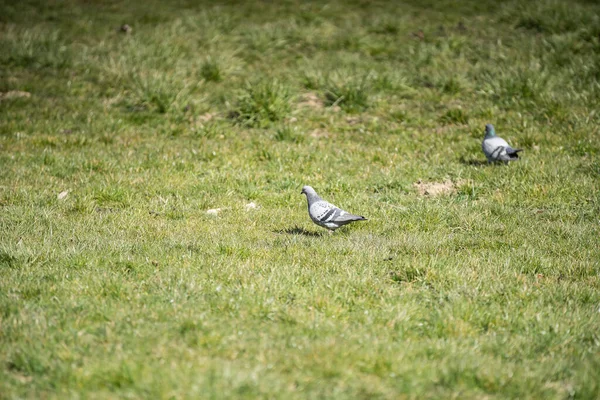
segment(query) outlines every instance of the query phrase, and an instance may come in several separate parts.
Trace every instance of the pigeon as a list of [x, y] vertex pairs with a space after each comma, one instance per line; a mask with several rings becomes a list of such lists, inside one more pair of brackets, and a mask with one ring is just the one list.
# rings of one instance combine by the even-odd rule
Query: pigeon
[[306, 195], [308, 204], [308, 212], [310, 217], [314, 223], [329, 230], [332, 232], [344, 225], [357, 221], [367, 220], [365, 217], [351, 214], [322, 199], [311, 186], [303, 186], [301, 193]]
[[503, 161], [506, 163], [519, 159], [518, 154], [523, 149], [514, 149], [503, 139], [497, 136], [495, 132], [494, 127], [491, 123], [486, 125], [484, 141], [482, 143], [482, 149], [489, 163], [496, 161]]

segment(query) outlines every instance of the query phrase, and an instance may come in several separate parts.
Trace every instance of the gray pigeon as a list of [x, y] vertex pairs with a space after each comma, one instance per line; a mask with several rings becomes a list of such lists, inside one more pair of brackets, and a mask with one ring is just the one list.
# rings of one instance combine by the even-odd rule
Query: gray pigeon
[[306, 195], [308, 204], [308, 213], [313, 222], [318, 225], [333, 231], [342, 226], [355, 221], [368, 220], [364, 217], [351, 214], [322, 199], [311, 186], [304, 186], [301, 193]]
[[523, 149], [514, 149], [503, 139], [497, 136], [496, 135], [494, 128], [492, 124], [487, 124], [486, 126], [484, 139], [482, 143], [482, 149], [489, 163], [496, 161], [504, 161], [505, 163], [519, 159], [518, 154]]

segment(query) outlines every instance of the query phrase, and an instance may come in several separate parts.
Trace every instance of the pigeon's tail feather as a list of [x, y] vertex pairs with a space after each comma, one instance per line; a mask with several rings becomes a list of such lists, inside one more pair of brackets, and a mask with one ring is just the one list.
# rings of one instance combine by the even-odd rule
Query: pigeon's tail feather
[[338, 219], [340, 222], [348, 222], [355, 221], [368, 220], [365, 217], [351, 214], [347, 214], [342, 216]]
[[508, 160], [518, 160], [519, 158], [518, 153], [523, 150], [521, 149], [515, 149], [508, 147], [507, 146], [505, 150], [506, 152], [507, 157], [508, 155]]

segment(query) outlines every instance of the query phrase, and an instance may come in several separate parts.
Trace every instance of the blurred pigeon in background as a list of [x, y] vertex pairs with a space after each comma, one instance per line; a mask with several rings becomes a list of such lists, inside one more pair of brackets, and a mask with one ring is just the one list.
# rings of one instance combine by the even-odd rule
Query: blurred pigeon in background
[[323, 200], [311, 186], [304, 186], [301, 193], [306, 195], [308, 204], [308, 209], [309, 215], [313, 222], [318, 225], [333, 231], [342, 226], [355, 221], [368, 220], [364, 217], [351, 214], [339, 208], [334, 205]]
[[503, 139], [497, 136], [495, 132], [494, 127], [491, 123], [486, 125], [484, 141], [482, 143], [482, 149], [489, 163], [496, 161], [504, 161], [505, 163], [519, 159], [518, 154], [523, 149], [514, 149]]

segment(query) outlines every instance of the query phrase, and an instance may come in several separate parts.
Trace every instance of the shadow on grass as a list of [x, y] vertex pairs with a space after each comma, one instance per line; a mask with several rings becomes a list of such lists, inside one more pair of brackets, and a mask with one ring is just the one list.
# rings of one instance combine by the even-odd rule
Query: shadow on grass
[[459, 161], [462, 164], [473, 166], [483, 166], [488, 165], [487, 161], [480, 160], [474, 159], [465, 159], [465, 157], [461, 157]]
[[273, 231], [276, 233], [282, 234], [297, 235], [301, 235], [309, 237], [321, 237], [323, 234], [323, 232], [318, 232], [308, 231], [303, 228], [301, 228], [296, 226], [294, 227], [281, 230]]

